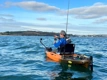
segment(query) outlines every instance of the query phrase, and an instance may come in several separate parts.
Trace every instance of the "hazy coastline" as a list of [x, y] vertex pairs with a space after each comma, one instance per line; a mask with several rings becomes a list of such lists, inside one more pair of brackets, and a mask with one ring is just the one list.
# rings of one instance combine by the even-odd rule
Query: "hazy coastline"
[[[36, 31], [7, 31], [5, 32], [0, 32], [0, 36], [48, 36], [59, 35], [59, 33], [52, 32], [48, 32]], [[79, 37], [107, 37], [107, 35], [100, 34], [98, 35], [80, 35], [68, 34], [68, 36]]]

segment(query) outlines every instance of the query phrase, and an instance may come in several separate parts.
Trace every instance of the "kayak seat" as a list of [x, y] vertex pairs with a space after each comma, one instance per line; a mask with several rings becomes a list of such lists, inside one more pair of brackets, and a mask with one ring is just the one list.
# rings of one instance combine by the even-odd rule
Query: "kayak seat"
[[69, 55], [74, 53], [75, 45], [73, 44], [66, 44], [65, 46], [60, 48], [60, 54], [63, 55]]

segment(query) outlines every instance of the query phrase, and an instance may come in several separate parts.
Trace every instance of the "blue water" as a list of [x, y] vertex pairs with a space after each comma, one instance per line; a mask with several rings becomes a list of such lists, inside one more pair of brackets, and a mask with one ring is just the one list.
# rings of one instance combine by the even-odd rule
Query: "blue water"
[[[71, 38], [76, 47], [75, 49], [75, 53], [77, 53], [89, 55], [93, 55], [94, 61], [94, 69], [93, 73], [92, 73], [88, 71], [80, 70], [73, 68], [71, 68], [67, 67], [66, 71], [62, 72], [62, 71], [64, 68], [59, 63], [51, 62], [47, 61], [46, 57], [45, 56], [45, 52], [44, 47], [40, 44], [39, 40], [41, 37], [43, 38], [43, 42], [48, 46], [52, 46], [53, 37], [38, 36], [0, 36], [0, 80], [72, 80], [107, 80], [107, 38], [101, 37], [73, 37]], [[64, 63], [63, 66], [65, 66]]]

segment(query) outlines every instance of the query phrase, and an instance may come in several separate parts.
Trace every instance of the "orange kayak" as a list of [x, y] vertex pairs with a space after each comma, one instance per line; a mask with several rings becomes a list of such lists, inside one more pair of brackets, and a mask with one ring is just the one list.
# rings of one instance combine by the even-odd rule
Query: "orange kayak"
[[56, 62], [60, 62], [62, 58], [62, 56], [53, 52], [50, 52], [46, 51], [46, 56], [52, 60]]
[[46, 51], [46, 55], [47, 57], [55, 62], [65, 62], [69, 64], [77, 64], [75, 65], [79, 64], [77, 65], [82, 65], [87, 68], [88, 68], [91, 63], [91, 62], [90, 58], [84, 55], [77, 54], [67, 55], [62, 55], [52, 52], [50, 52]]

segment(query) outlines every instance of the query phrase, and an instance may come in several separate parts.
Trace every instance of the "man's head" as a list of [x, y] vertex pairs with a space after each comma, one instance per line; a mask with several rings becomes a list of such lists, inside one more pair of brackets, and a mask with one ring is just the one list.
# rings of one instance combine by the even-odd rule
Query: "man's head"
[[66, 37], [66, 32], [63, 30], [61, 30], [60, 34], [60, 38], [62, 38]]

